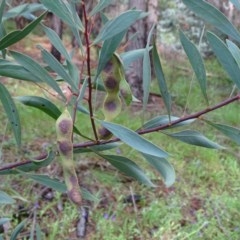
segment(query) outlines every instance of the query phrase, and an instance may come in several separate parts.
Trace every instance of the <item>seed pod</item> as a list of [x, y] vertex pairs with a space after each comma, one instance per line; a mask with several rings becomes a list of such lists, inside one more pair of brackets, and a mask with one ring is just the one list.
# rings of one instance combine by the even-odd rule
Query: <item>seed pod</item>
[[105, 118], [105, 120], [110, 121], [112, 120], [120, 114], [122, 105], [121, 100], [119, 97], [111, 94], [112, 95], [107, 95], [104, 101], [103, 106], [103, 111]]
[[101, 127], [99, 128], [98, 129], [98, 135], [99, 139], [103, 140], [107, 140], [111, 138], [112, 137], [112, 133], [107, 129], [105, 127]]
[[74, 203], [79, 206], [80, 205], [82, 201], [78, 179], [76, 174], [74, 162], [73, 157], [73, 145], [72, 140], [73, 126], [73, 122], [70, 114], [66, 108], [57, 120], [56, 123], [57, 142], [59, 154], [61, 159], [60, 163], [61, 163], [63, 169], [64, 177], [67, 188], [67, 192], [70, 200]]

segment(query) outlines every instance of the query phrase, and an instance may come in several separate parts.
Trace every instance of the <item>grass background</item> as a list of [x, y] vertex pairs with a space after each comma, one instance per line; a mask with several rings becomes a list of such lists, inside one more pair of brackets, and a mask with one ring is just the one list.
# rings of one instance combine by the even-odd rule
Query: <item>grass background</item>
[[[75, 156], [77, 171], [81, 185], [86, 188], [100, 199], [96, 202], [84, 201], [84, 206], [89, 209], [89, 222], [85, 239], [127, 240], [144, 239], [180, 240], [187, 239], [214, 239], [219, 240], [240, 238], [240, 194], [239, 147], [199, 120], [190, 127], [201, 132], [211, 139], [226, 147], [226, 149], [217, 151], [188, 145], [172, 139], [160, 133], [154, 133], [144, 136], [171, 154], [170, 160], [176, 171], [177, 179], [175, 184], [169, 188], [165, 188], [158, 173], [148, 166], [142, 157], [128, 147], [124, 145], [110, 152], [124, 155], [135, 161], [144, 169], [146, 173], [159, 187], [153, 189], [148, 188], [124, 176], [104, 161], [91, 154], [79, 154]], [[0, 189], [7, 192], [16, 200], [16, 204], [0, 206], [0, 216], [12, 218], [11, 223], [7, 226], [8, 230], [4, 235], [4, 239], [8, 239], [13, 228], [24, 219], [28, 219], [26, 225], [22, 232], [20, 239], [29, 239], [29, 231], [38, 224], [41, 230], [42, 239], [77, 239], [76, 232], [80, 212], [68, 200], [65, 195], [55, 192], [28, 179], [16, 175], [12, 176], [0, 176]], [[23, 128], [23, 146], [21, 150], [17, 149], [2, 107], [0, 106], [1, 113], [0, 118], [0, 164], [4, 165], [38, 155], [41, 150], [47, 146], [54, 145], [56, 141], [55, 122], [37, 110], [17, 103]], [[162, 60], [165, 75], [173, 100], [173, 115], [180, 116], [207, 108], [197, 83], [193, 78], [188, 62], [183, 58], [177, 61], [166, 55]], [[208, 75], [208, 93], [211, 106], [229, 97], [232, 90], [232, 84], [215, 59], [206, 60], [206, 67]], [[206, 119], [238, 127], [240, 118], [239, 103], [235, 103], [206, 115]], [[142, 115], [141, 106], [136, 104], [128, 109], [124, 109], [116, 121], [130, 128], [135, 129], [140, 128], [142, 121]], [[10, 79], [2, 79], [13, 96], [43, 94], [42, 90], [32, 84]], [[144, 115], [146, 120], [158, 115], [167, 114], [160, 98], [154, 97], [149, 105], [147, 111]], [[39, 172], [62, 179], [62, 172], [56, 159], [51, 165]], [[90, 130], [87, 115], [79, 114], [77, 125], [87, 134]], [[156, 81], [152, 81], [152, 92], [157, 92]], [[18, 47], [28, 50], [21, 42]], [[136, 196], [136, 201], [131, 201], [132, 196]], [[82, 141], [77, 137], [74, 141]]]

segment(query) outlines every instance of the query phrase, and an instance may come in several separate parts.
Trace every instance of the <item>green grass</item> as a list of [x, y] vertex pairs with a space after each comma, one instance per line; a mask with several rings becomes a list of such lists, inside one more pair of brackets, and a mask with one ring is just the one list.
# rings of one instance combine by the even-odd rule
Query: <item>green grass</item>
[[[170, 160], [176, 171], [177, 179], [175, 184], [169, 188], [165, 187], [158, 173], [148, 165], [142, 157], [128, 147], [123, 145], [116, 150], [109, 151], [113, 153], [117, 152], [134, 160], [144, 169], [146, 173], [157, 185], [153, 190], [135, 182], [116, 171], [103, 160], [92, 154], [79, 154], [75, 156], [80, 184], [99, 197], [100, 201], [90, 203], [84, 200], [84, 205], [90, 209], [90, 214], [86, 239], [122, 240], [149, 239], [175, 240], [192, 239], [209, 239], [218, 240], [231, 239], [238, 240], [240, 233], [239, 223], [240, 219], [240, 188], [238, 180], [240, 176], [237, 146], [199, 120], [190, 127], [203, 133], [211, 139], [228, 148], [217, 151], [188, 145], [159, 133], [150, 134], [145, 137], [172, 154]], [[18, 206], [23, 206], [27, 209], [27, 224], [23, 232], [29, 233], [34, 219], [40, 225], [43, 239], [76, 239], [76, 226], [79, 215], [78, 210], [70, 203], [65, 195], [55, 192], [53, 200], [49, 201], [41, 197], [44, 187], [28, 179], [16, 175], [12, 176], [1, 176], [0, 189], [7, 192], [16, 199], [16, 204], [9, 206], [0, 206], [0, 216], [12, 218], [11, 225], [6, 235], [9, 235], [20, 219], [23, 220], [26, 216], [18, 218], [13, 214], [19, 213]], [[1, 165], [22, 160], [30, 156], [37, 156], [46, 144], [55, 144], [55, 125], [54, 121], [37, 110], [18, 104], [23, 130], [23, 150], [19, 153], [15, 145], [11, 131], [6, 125], [6, 117], [4, 113], [0, 116], [2, 160]], [[176, 63], [164, 63], [164, 68], [170, 91], [174, 99], [173, 115], [182, 116], [185, 106], [192, 74], [184, 73], [178, 69], [172, 70]], [[232, 87], [227, 78], [215, 60], [210, 60], [206, 65], [209, 76], [209, 85], [208, 92], [211, 105], [217, 103], [230, 95]], [[233, 104], [206, 115], [206, 119], [239, 127], [239, 117], [238, 104]], [[141, 110], [137, 108], [126, 109], [115, 121], [133, 129], [141, 127]], [[206, 106], [195, 79], [187, 102], [187, 113], [192, 113], [201, 109]], [[10, 81], [8, 87], [14, 95], [23, 95], [28, 94], [27, 83]], [[40, 171], [62, 180], [62, 172], [55, 160], [50, 166]], [[76, 125], [82, 130], [85, 135], [92, 131], [88, 125], [88, 117], [80, 113]], [[124, 199], [133, 194], [141, 196], [140, 202], [132, 203], [125, 203]], [[154, 116], [155, 112], [150, 109], [145, 115], [146, 120]], [[156, 89], [156, 85], [154, 81], [151, 88]], [[160, 113], [167, 114], [163, 108]], [[35, 88], [31, 87], [31, 91], [35, 91]]]

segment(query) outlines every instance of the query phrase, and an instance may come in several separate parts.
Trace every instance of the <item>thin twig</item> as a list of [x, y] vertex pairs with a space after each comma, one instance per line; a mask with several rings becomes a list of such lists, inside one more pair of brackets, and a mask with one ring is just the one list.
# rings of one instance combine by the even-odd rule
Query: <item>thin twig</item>
[[87, 65], [88, 83], [88, 103], [89, 107], [90, 119], [94, 135], [97, 143], [98, 141], [98, 137], [96, 128], [93, 114], [92, 97], [92, 87], [91, 72], [91, 68], [90, 49], [90, 45], [89, 34], [90, 34], [88, 30], [89, 28], [89, 23], [86, 11], [85, 2], [86, 1], [82, 1], [83, 15], [85, 23], [85, 30], [84, 34], [86, 43]]
[[[225, 100], [218, 104], [195, 113], [180, 118], [167, 124], [152, 128], [139, 130], [136, 132], [140, 135], [142, 135], [162, 130], [178, 124], [187, 120], [194, 119], [198, 118], [201, 119], [201, 116], [220, 108], [221, 108], [230, 104], [236, 101], [240, 101], [240, 93], [235, 96], [226, 100]], [[96, 142], [94, 141], [90, 141], [82, 143], [78, 143], [73, 145], [74, 149], [82, 148], [86, 148], [98, 145], [100, 145], [122, 141], [118, 138], [115, 138], [110, 140], [104, 141], [100, 141]], [[33, 161], [29, 160], [31, 161], [20, 162], [11, 164], [7, 166], [0, 168], [0, 171], [13, 169], [17, 167], [25, 165], [30, 163]], [[41, 160], [47, 157], [47, 153], [45, 153], [35, 158], [35, 160]]]

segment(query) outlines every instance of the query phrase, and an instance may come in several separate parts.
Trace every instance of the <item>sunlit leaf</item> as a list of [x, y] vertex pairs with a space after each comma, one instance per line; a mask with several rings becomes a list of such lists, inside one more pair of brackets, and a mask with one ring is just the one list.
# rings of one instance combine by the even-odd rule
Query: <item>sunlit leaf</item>
[[200, 17], [205, 21], [211, 24], [221, 31], [222, 32], [239, 42], [240, 42], [240, 34], [238, 31], [226, 17], [225, 15], [212, 5], [202, 0], [183, 0], [183, 2], [186, 6]]
[[177, 124], [171, 125], [172, 122], [181, 119], [178, 117], [174, 116], [170, 116], [171, 122], [169, 120], [169, 116], [167, 115], [161, 115], [163, 116], [158, 116], [151, 119], [144, 124], [141, 128], [142, 129], [149, 129], [163, 126], [168, 125], [165, 129], [171, 128], [178, 127], [191, 124], [192, 123], [197, 119], [191, 119], [184, 121], [181, 122]]
[[21, 222], [14, 228], [10, 237], [10, 240], [17, 240], [17, 238], [19, 234], [23, 229], [26, 223], [27, 219], [26, 219]]
[[10, 124], [14, 134], [17, 145], [20, 146], [21, 144], [21, 127], [20, 120], [19, 116], [18, 111], [12, 98], [10, 94], [4, 85], [0, 82], [0, 100], [6, 113]]
[[154, 156], [146, 154], [143, 153], [143, 155], [148, 162], [149, 163], [160, 173], [163, 178], [164, 182], [167, 187], [171, 186], [175, 181], [176, 176], [175, 175], [175, 171], [173, 167], [169, 162], [169, 161], [164, 158], [161, 158]]
[[6, 193], [2, 191], [0, 191], [0, 205], [3, 204], [12, 204], [16, 201]]
[[100, 0], [97, 5], [93, 8], [89, 15], [90, 17], [101, 11], [105, 8], [112, 3], [112, 0]]
[[29, 71], [22, 66], [18, 65], [15, 63], [13, 63], [4, 59], [0, 59], [0, 76], [3, 76], [11, 78], [23, 80], [35, 82], [41, 82], [41, 79], [38, 78], [33, 76]]
[[165, 105], [170, 119], [171, 107], [171, 96], [169, 93], [165, 78], [162, 68], [156, 45], [156, 42], [153, 47], [152, 53], [153, 63], [154, 68], [158, 84], [159, 89]]
[[218, 124], [205, 120], [204, 121], [213, 127], [221, 132], [235, 142], [239, 145], [240, 145], [240, 129], [230, 126], [221, 124]]
[[67, 82], [71, 87], [74, 91], [78, 91], [78, 89], [76, 85], [69, 74], [66, 71], [60, 62], [50, 53], [45, 49], [40, 46], [39, 46], [41, 50], [43, 61], [53, 70], [60, 76], [64, 79], [63, 80]]
[[193, 69], [199, 84], [203, 95], [208, 105], [208, 99], [206, 90], [207, 88], [206, 77], [206, 73], [204, 63], [200, 53], [197, 48], [186, 36], [181, 30], [180, 33], [180, 37], [181, 43], [186, 54], [187, 55], [191, 65]]
[[197, 146], [201, 147], [217, 149], [222, 149], [223, 147], [216, 143], [210, 140], [203, 135], [199, 132], [190, 130], [186, 130], [182, 131], [174, 133], [166, 133], [165, 131], [165, 134], [174, 138], [175, 139], [179, 140], [188, 144]]
[[168, 153], [158, 147], [135, 132], [127, 128], [120, 125], [102, 121], [102, 126], [106, 128], [111, 132], [118, 138], [139, 152], [151, 155], [158, 157], [164, 158], [168, 157]]
[[45, 15], [45, 13], [41, 14], [36, 20], [33, 21], [29, 24], [23, 29], [22, 30], [18, 30], [11, 32], [3, 37], [4, 38], [0, 39], [0, 50], [4, 49], [14, 44], [15, 43], [19, 42], [19, 41], [27, 36], [41, 21]]
[[151, 181], [145, 174], [141, 168], [135, 163], [131, 160], [127, 158], [122, 156], [112, 155], [103, 155], [98, 153], [98, 155], [105, 159], [106, 160], [116, 168], [125, 174], [148, 186], [153, 187], [155, 186]]
[[240, 73], [240, 69], [236, 61], [232, 55], [230, 51], [227, 47], [222, 40], [215, 35], [215, 34], [208, 32], [207, 34], [207, 38], [217, 58], [224, 68], [232, 80], [240, 90], [240, 77], [239, 79]]
[[61, 96], [65, 99], [65, 97], [62, 91], [55, 80], [51, 77], [45, 69], [37, 62], [30, 57], [21, 53], [13, 51], [9, 51], [14, 59], [25, 68], [29, 71], [30, 71], [32, 75], [33, 75], [41, 81], [46, 83], [51, 87]]
[[104, 26], [97, 37], [95, 39], [93, 43], [94, 44], [96, 44], [100, 42], [100, 41], [104, 41], [128, 29], [133, 23], [142, 18], [146, 16], [142, 11], [132, 10], [130, 10], [123, 13], [117, 17], [112, 20], [108, 21]]

